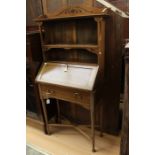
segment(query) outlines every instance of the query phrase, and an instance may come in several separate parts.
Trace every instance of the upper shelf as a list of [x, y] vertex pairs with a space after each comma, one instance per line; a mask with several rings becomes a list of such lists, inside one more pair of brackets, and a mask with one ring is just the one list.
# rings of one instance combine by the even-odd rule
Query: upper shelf
[[98, 45], [84, 44], [54, 44], [56, 45], [49, 44], [45, 44], [47, 45], [42, 45], [43, 48], [48, 49], [56, 48], [71, 49], [87, 49], [89, 51], [93, 53], [97, 53], [98, 49]]
[[46, 44], [48, 45], [43, 45], [43, 47], [48, 48], [98, 48], [98, 46], [96, 45], [92, 45], [86, 44], [88, 45], [84, 44], [54, 44], [56, 45]]
[[108, 12], [108, 8], [101, 9], [92, 7], [93, 8], [83, 7], [85, 8], [81, 7], [76, 6], [78, 7], [67, 7], [60, 9], [62, 10], [56, 11], [57, 12], [50, 14], [51, 13], [47, 13], [35, 19], [36, 22], [48, 21], [52, 20], [73, 18], [89, 17], [102, 16], [107, 17], [109, 16]]

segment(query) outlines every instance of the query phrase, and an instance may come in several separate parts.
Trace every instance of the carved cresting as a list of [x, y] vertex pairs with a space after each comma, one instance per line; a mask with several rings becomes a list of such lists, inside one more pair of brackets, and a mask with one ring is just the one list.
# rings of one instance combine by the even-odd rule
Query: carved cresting
[[60, 11], [57, 13], [55, 13], [55, 16], [72, 16], [81, 15], [85, 15], [94, 14], [101, 13], [103, 9], [102, 10], [98, 8], [84, 7], [86, 8], [80, 7], [71, 6], [66, 8], [65, 8]]
[[63, 13], [72, 15], [82, 13], [84, 11], [80, 8], [77, 8], [73, 7], [75, 8], [70, 8], [66, 10], [63, 11], [65, 12]]
[[36, 19], [34, 20], [38, 22], [40, 21], [49, 20], [57, 19], [66, 18], [74, 17], [91, 16], [96, 16], [100, 15], [109, 16], [109, 9], [107, 8], [106, 7], [101, 9], [101, 8], [92, 7], [84, 6], [66, 6], [68, 7], [63, 7], [63, 8], [58, 10], [54, 12], [49, 12], [45, 11], [45, 14], [40, 16]]

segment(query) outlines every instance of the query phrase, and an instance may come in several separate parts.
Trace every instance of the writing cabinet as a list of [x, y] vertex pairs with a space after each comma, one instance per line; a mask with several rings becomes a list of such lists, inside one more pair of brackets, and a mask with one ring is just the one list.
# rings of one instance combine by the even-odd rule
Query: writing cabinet
[[[98, 71], [96, 76], [95, 85], [95, 90], [90, 90], [93, 92], [93, 96], [90, 95], [94, 102], [94, 109], [96, 117], [95, 120], [98, 119], [98, 124], [102, 125], [102, 129], [107, 130], [111, 132], [116, 132], [118, 126], [119, 104], [119, 90], [120, 81], [119, 81], [121, 61], [121, 33], [119, 33], [121, 29], [121, 19], [104, 7], [102, 9], [91, 7], [73, 6], [75, 7], [65, 7], [57, 11], [50, 15], [45, 13], [44, 15], [37, 18], [36, 21], [39, 25], [40, 29], [41, 41], [42, 45], [44, 62], [51, 62], [56, 61], [64, 64], [77, 63], [75, 64], [83, 63], [86, 65], [90, 64], [93, 65], [98, 65]], [[53, 92], [61, 91], [61, 87], [54, 87], [53, 83], [47, 84], [46, 83], [42, 84], [37, 80], [39, 85], [40, 95], [42, 97], [42, 104], [45, 105], [48, 98], [53, 97], [60, 99], [56, 94], [52, 93], [48, 92], [48, 88], [52, 89], [53, 88], [57, 89]], [[71, 103], [74, 101], [66, 98], [67, 103]], [[50, 130], [48, 127], [50, 126], [47, 120], [46, 125], [47, 129]], [[83, 114], [82, 116], [88, 118], [90, 115]], [[76, 107], [72, 103], [71, 105], [72, 109]], [[72, 91], [67, 89], [66, 93]], [[46, 115], [46, 108], [43, 113]], [[44, 95], [49, 93], [50, 93], [50, 96]], [[94, 150], [94, 141], [93, 144], [93, 152]], [[59, 104], [63, 101], [59, 100]], [[119, 21], [117, 26], [116, 21]], [[60, 98], [64, 100], [64, 97]]]

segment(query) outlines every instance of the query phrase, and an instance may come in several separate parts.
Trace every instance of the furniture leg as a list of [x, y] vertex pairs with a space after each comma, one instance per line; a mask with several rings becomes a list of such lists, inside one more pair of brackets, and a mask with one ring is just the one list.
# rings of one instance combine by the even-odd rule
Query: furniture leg
[[101, 103], [100, 106], [100, 137], [103, 137], [103, 107]]
[[46, 104], [44, 100], [42, 98], [41, 100], [43, 109], [43, 113], [45, 121], [45, 125], [46, 133], [49, 134], [50, 134], [48, 126], [48, 119], [47, 114], [46, 105], [44, 104]]
[[60, 107], [59, 100], [57, 98], [56, 100], [58, 113], [58, 122], [61, 123], [61, 118], [60, 111]]
[[90, 109], [91, 117], [91, 129], [92, 143], [92, 152], [96, 152], [95, 147], [95, 136], [94, 123], [94, 95], [92, 92], [91, 97], [91, 102], [90, 107], [91, 105]]

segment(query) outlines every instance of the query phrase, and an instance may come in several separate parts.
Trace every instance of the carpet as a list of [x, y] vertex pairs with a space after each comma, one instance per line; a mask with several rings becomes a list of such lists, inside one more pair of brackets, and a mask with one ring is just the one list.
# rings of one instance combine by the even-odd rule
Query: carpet
[[35, 148], [34, 146], [27, 144], [26, 147], [26, 155], [52, 155], [50, 154], [49, 154], [42, 150], [38, 148]]

